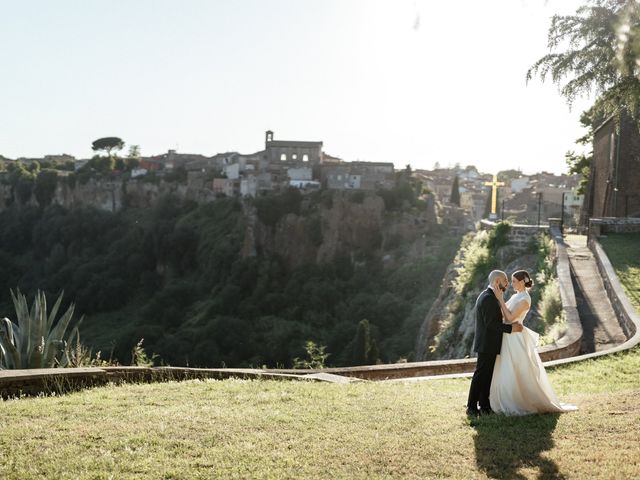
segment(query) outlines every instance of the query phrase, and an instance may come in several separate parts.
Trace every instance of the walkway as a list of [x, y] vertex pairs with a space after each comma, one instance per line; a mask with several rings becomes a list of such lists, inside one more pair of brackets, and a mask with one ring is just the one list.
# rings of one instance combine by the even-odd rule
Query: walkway
[[626, 338], [619, 324], [607, 295], [592, 252], [588, 248], [586, 242], [586, 236], [580, 235], [567, 235], [564, 240], [568, 246], [567, 251], [572, 271], [572, 275], [578, 311], [583, 328], [583, 337], [581, 349], [582, 354], [595, 352], [608, 349], [624, 342]]

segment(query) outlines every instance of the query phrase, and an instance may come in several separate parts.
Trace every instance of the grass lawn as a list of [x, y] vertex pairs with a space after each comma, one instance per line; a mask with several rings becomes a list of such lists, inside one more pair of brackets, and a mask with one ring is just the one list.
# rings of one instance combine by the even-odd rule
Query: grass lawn
[[54, 478], [59, 479], [145, 478], [154, 479], [229, 478], [558, 478], [640, 478], [640, 349], [624, 353], [550, 371], [550, 378], [561, 400], [579, 405], [578, 413], [521, 417], [482, 417], [473, 426], [463, 413], [469, 379], [455, 379], [407, 383], [362, 383], [346, 385], [294, 382], [228, 380], [101, 387], [56, 397], [25, 398], [0, 402], [0, 479]]
[[611, 234], [604, 238], [600, 239], [602, 245], [613, 266], [626, 293], [635, 308], [640, 312], [640, 233], [631, 233], [627, 234]]

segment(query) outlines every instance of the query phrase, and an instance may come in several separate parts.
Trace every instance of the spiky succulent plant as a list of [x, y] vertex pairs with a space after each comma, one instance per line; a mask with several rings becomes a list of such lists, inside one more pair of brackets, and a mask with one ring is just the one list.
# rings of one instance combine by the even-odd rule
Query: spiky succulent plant
[[0, 319], [0, 368], [15, 369], [46, 368], [64, 366], [68, 363], [71, 340], [76, 333], [82, 318], [78, 321], [65, 338], [65, 334], [71, 324], [74, 311], [74, 304], [70, 305], [64, 314], [56, 322], [56, 318], [64, 293], [60, 294], [48, 316], [45, 292], [37, 291], [34, 301], [30, 310], [25, 297], [18, 289], [15, 294], [11, 292], [17, 320], [16, 324], [7, 318]]

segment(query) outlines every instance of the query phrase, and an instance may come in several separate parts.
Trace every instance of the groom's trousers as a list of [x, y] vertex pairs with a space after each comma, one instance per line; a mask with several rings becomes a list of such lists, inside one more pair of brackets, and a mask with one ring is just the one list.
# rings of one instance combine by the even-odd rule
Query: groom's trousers
[[476, 411], [479, 403], [480, 410], [485, 411], [491, 410], [489, 398], [491, 382], [497, 355], [496, 353], [485, 353], [479, 352], [477, 356], [477, 361], [476, 368], [473, 375], [469, 393], [467, 407], [469, 410]]

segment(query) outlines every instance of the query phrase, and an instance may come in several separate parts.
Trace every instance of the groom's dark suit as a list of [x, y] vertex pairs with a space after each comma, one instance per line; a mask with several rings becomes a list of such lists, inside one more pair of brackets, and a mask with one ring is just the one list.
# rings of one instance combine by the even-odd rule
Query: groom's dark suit
[[502, 333], [512, 333], [512, 324], [503, 324], [500, 306], [492, 288], [488, 288], [479, 295], [475, 305], [476, 319], [476, 325], [474, 345], [474, 352], [478, 352], [476, 368], [472, 380], [469, 393], [467, 408], [471, 413], [477, 411], [477, 404], [479, 403], [481, 411], [490, 411], [489, 392], [496, 358], [500, 351], [502, 340]]

